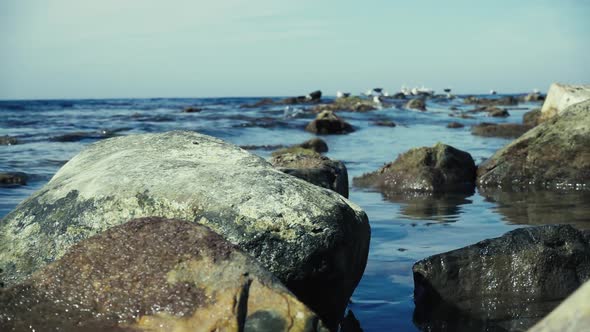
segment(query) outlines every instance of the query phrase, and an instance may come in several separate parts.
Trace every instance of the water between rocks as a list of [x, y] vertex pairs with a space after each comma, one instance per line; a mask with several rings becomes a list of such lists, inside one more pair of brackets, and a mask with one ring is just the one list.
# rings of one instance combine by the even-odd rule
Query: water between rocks
[[[61, 166], [88, 144], [107, 137], [183, 129], [198, 131], [248, 148], [262, 157], [269, 157], [271, 152], [266, 146], [298, 144], [314, 136], [302, 128], [316, 116], [305, 110], [306, 106], [264, 106], [256, 108], [240, 108], [245, 104], [253, 104], [261, 98], [159, 99], [15, 101], [0, 101], [0, 136], [8, 135], [17, 138], [19, 145], [0, 145], [0, 172], [24, 172], [28, 174], [28, 184], [24, 186], [0, 187], [0, 217], [4, 216], [23, 200], [46, 183]], [[402, 197], [385, 200], [380, 193], [364, 191], [353, 187], [350, 192], [350, 199], [361, 206], [369, 217], [372, 230], [371, 246], [368, 264], [363, 278], [352, 297], [350, 306], [365, 331], [417, 331], [413, 321], [413, 282], [411, 268], [414, 262], [431, 255], [462, 247], [490, 237], [495, 237], [515, 228], [535, 224], [570, 223], [579, 228], [590, 228], [590, 192], [559, 193], [541, 192], [531, 194], [517, 193], [496, 193], [484, 196], [477, 192], [471, 196], [449, 195], [437, 197]], [[347, 135], [322, 136], [329, 146], [328, 157], [344, 161], [351, 178], [377, 169], [412, 147], [429, 146], [441, 142], [469, 152], [478, 164], [511, 140], [475, 136], [470, 133], [470, 126], [481, 122], [520, 123], [525, 112], [541, 105], [529, 103], [507, 108], [511, 115], [506, 118], [487, 117], [485, 112], [470, 114], [473, 118], [451, 117], [451, 106], [466, 111], [474, 108], [464, 104], [462, 98], [427, 100], [427, 112], [411, 111], [394, 107], [362, 113], [338, 112], [340, 116], [353, 125], [357, 131]], [[397, 127], [377, 126], [376, 121], [395, 121]], [[455, 121], [464, 124], [465, 128], [446, 128], [447, 123]], [[186, 107], [196, 107], [198, 112], [181, 112]]]

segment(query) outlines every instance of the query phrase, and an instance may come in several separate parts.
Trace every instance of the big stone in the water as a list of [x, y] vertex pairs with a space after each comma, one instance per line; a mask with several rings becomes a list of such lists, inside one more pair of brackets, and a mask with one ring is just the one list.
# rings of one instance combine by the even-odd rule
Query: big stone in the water
[[91, 145], [63, 166], [49, 183], [19, 205], [0, 223], [0, 269], [4, 270], [0, 280], [7, 285], [14, 284], [46, 264], [60, 257], [73, 245], [81, 240], [137, 217], [158, 216], [198, 222], [206, 225], [256, 258], [304, 302], [320, 315], [332, 328], [339, 321], [350, 297], [363, 273], [368, 253], [370, 230], [366, 214], [358, 207], [338, 194], [318, 187], [281, 172], [264, 160], [237, 147], [212, 137], [192, 132], [169, 132], [160, 134], [145, 134], [108, 139]]

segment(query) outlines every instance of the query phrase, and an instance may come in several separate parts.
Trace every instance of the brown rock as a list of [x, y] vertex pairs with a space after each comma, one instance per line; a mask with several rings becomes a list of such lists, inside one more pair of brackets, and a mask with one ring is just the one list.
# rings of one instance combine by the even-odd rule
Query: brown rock
[[305, 129], [310, 132], [317, 134], [345, 134], [355, 131], [351, 125], [335, 115], [335, 113], [331, 111], [323, 111], [317, 115], [316, 119], [311, 122], [307, 125]]
[[513, 138], [518, 137], [528, 131], [531, 127], [526, 125], [509, 123], [505, 124], [501, 124], [487, 123], [485, 122], [472, 126], [471, 131], [473, 135], [488, 137], [496, 137]]
[[535, 109], [528, 112], [523, 115], [523, 124], [531, 127], [535, 127], [536, 126], [540, 123], [541, 111], [540, 109]]
[[4, 330], [71, 331], [219, 331], [267, 330], [278, 331], [326, 331], [318, 317], [254, 260], [205, 226], [179, 220], [151, 217], [133, 220], [78, 243], [60, 259], [38, 271], [25, 281], [0, 291], [0, 324]]

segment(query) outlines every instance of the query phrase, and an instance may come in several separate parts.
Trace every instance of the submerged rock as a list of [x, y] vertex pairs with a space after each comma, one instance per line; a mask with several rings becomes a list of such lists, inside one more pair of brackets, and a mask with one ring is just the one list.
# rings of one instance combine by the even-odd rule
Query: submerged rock
[[590, 189], [590, 100], [569, 107], [561, 116], [553, 118], [532, 129], [522, 136], [497, 152], [478, 168], [478, 185], [483, 187], [524, 188], [535, 188]]
[[588, 300], [590, 297], [590, 282], [587, 281], [578, 289], [546, 317], [530, 329], [529, 332], [545, 332], [582, 331], [587, 330], [590, 325], [590, 303]]
[[456, 128], [463, 128], [464, 126], [464, 125], [458, 122], [452, 122], [448, 123], [446, 127], [449, 128], [455, 129]]
[[471, 133], [477, 136], [492, 137], [515, 138], [520, 136], [527, 132], [531, 127], [526, 125], [510, 123], [499, 124], [483, 122], [483, 123], [478, 124], [471, 127]]
[[183, 110], [184, 113], [198, 113], [204, 110], [203, 109], [203, 108], [191, 106], [187, 107], [186, 106]]
[[425, 100], [421, 98], [415, 98], [413, 99], [412, 99], [405, 104], [405, 108], [410, 109], [414, 109], [422, 111], [426, 111], [426, 107]]
[[347, 134], [354, 131], [354, 128], [348, 123], [342, 119], [337, 116], [334, 112], [330, 111], [323, 111], [317, 115], [316, 119], [311, 122], [306, 126], [305, 130], [317, 134]]
[[273, 165], [283, 172], [324, 188], [332, 190], [340, 194], [347, 198], [349, 193], [348, 186], [348, 175], [347, 170], [343, 162], [339, 161], [334, 161], [315, 152], [303, 154], [285, 153], [274, 156], [270, 161]]
[[19, 144], [19, 142], [17, 138], [6, 135], [7, 136], [0, 136], [0, 145], [14, 145]]
[[542, 122], [561, 114], [570, 106], [590, 99], [590, 85], [570, 85], [557, 83], [553, 83], [550, 87], [546, 98], [543, 104], [539, 121]]
[[412, 149], [400, 155], [397, 159], [378, 170], [353, 179], [354, 185], [360, 187], [374, 188], [386, 194], [409, 192], [469, 192], [474, 191], [476, 166], [470, 154], [438, 142], [434, 147], [424, 147]]
[[390, 120], [379, 120], [372, 123], [377, 126], [388, 127], [395, 127], [397, 126], [396, 123]]
[[457, 321], [482, 321], [500, 330], [522, 330], [529, 327], [548, 313], [590, 277], [590, 246], [583, 233], [570, 226], [559, 225], [518, 229], [507, 233], [501, 237], [483, 241], [467, 247], [430, 257], [416, 263], [413, 268], [415, 289], [414, 296], [416, 306], [414, 318], [423, 329], [439, 326], [453, 327]]
[[[95, 132], [74, 132], [56, 136], [50, 138], [50, 141], [59, 142], [76, 142], [84, 140], [95, 140], [108, 138], [117, 136], [117, 130], [112, 131], [104, 129], [106, 130], [102, 130]], [[121, 130], [126, 130], [126, 128]]]
[[0, 269], [4, 270], [0, 280], [7, 285], [14, 284], [46, 264], [60, 257], [73, 245], [81, 240], [137, 217], [159, 216], [203, 223], [256, 258], [300, 299], [318, 313], [327, 324], [334, 326], [340, 319], [349, 298], [361, 277], [366, 263], [370, 234], [367, 216], [361, 209], [338, 194], [318, 187], [280, 172], [266, 161], [235, 146], [212, 137], [192, 132], [175, 132], [126, 136], [101, 141], [89, 146], [60, 169], [50, 182], [16, 207], [0, 224]]
[[482, 98], [471, 96], [469, 96], [464, 99], [464, 104], [485, 105], [489, 105], [487, 106], [496, 105], [504, 106], [517, 105], [519, 100], [512, 96], [507, 96], [499, 98]]
[[214, 331], [218, 330], [239, 331], [251, 329], [258, 331], [327, 331], [318, 317], [252, 258], [205, 226], [185, 221], [153, 218], [134, 219], [122, 225], [116, 226], [103, 233], [80, 242], [68, 250], [63, 257], [33, 274], [30, 279], [0, 291], [0, 324], [5, 330], [70, 331], [120, 331], [191, 330]]
[[9, 186], [15, 186], [26, 185], [27, 183], [28, 176], [26, 173], [20, 172], [0, 172], [0, 187]]
[[273, 152], [271, 156], [277, 156], [288, 153], [301, 154], [310, 154], [328, 152], [328, 145], [323, 139], [319, 138], [314, 138], [309, 140], [302, 143], [287, 147], [279, 149]]

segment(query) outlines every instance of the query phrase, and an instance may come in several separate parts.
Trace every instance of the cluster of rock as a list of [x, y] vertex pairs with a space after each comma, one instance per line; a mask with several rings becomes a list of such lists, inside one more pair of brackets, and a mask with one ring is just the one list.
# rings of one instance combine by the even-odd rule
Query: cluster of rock
[[[189, 328], [198, 322], [212, 327], [241, 326], [277, 331], [296, 326], [301, 331], [337, 328], [352, 293], [363, 273], [368, 253], [370, 230], [366, 214], [343, 196], [281, 172], [264, 160], [221, 140], [191, 132], [171, 132], [120, 137], [101, 141], [88, 147], [62, 167], [49, 183], [23, 202], [0, 223], [0, 280], [5, 288], [0, 290], [5, 304], [0, 310], [0, 325], [20, 326], [28, 324], [40, 330], [54, 326], [66, 329], [75, 322], [98, 328], [150, 329], [155, 326]], [[63, 314], [54, 319], [46, 317], [57, 311]], [[70, 316], [60, 309], [75, 307]], [[54, 309], [46, 304], [60, 300]], [[151, 217], [162, 217], [176, 220], [163, 220]], [[121, 314], [124, 320], [113, 322]]]
[[304, 96], [289, 97], [279, 100], [274, 100], [270, 98], [265, 98], [260, 100], [254, 104], [242, 105], [242, 108], [255, 108], [267, 106], [285, 105], [308, 104], [312, 104], [319, 103], [322, 97], [322, 93], [319, 89]]
[[326, 110], [318, 114], [315, 119], [306, 126], [305, 130], [315, 134], [325, 135], [326, 134], [347, 134], [353, 132], [354, 128], [350, 124], [339, 117], [332, 111]]

